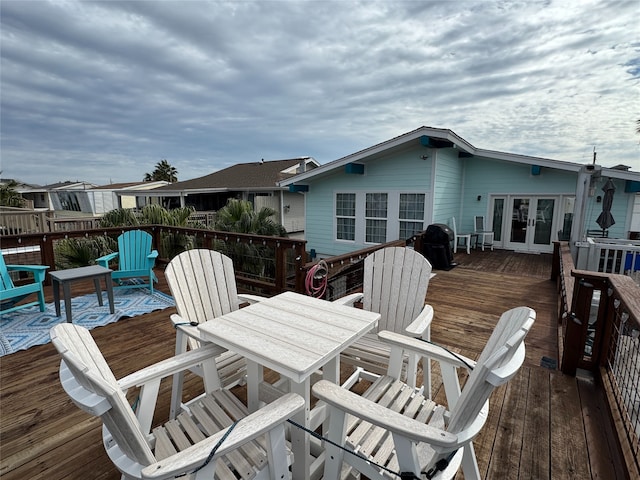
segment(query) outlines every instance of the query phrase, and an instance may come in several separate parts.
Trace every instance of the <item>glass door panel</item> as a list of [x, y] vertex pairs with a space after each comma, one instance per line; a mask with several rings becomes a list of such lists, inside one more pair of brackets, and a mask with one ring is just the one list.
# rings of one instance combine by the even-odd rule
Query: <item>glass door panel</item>
[[534, 236], [533, 243], [537, 245], [547, 245], [551, 244], [552, 238], [552, 228], [554, 215], [555, 199], [538, 199], [536, 203], [536, 215], [535, 222], [532, 218], [532, 222], [534, 229]]
[[552, 242], [554, 238], [553, 234], [556, 223], [557, 210], [556, 206], [558, 197], [534, 197], [514, 196], [509, 199], [509, 211], [511, 211], [511, 224], [506, 248], [511, 248], [515, 250], [533, 252], [553, 252]]
[[493, 216], [492, 229], [494, 232], [494, 241], [498, 243], [502, 243], [502, 229], [504, 217], [505, 198], [496, 198], [493, 203]]
[[530, 198], [513, 198], [511, 212], [512, 210], [512, 216], [510, 236], [510, 242], [523, 245], [527, 243], [527, 229], [529, 221], [529, 212]]

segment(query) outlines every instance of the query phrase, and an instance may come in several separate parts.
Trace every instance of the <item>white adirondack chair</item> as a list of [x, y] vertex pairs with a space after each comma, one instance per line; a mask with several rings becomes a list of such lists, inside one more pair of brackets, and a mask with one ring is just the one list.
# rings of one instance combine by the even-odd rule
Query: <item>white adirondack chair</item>
[[[392, 345], [392, 355], [387, 376], [381, 377], [361, 396], [325, 381], [318, 382], [313, 388], [314, 395], [328, 405], [329, 411], [328, 437], [335, 445], [326, 442], [326, 458], [331, 458], [332, 462], [325, 462], [324, 480], [338, 479], [344, 462], [368, 478], [398, 478], [385, 469], [395, 472], [409, 472], [419, 478], [424, 478], [421, 472], [429, 472], [436, 479], [449, 479], [454, 477], [461, 464], [465, 480], [481, 479], [472, 443], [487, 420], [490, 395], [494, 389], [510, 380], [517, 372], [525, 358], [524, 339], [535, 321], [535, 312], [525, 306], [507, 311], [503, 314], [477, 362], [449, 352], [441, 347], [390, 332], [381, 332], [380, 337]], [[440, 361], [448, 407], [438, 405], [399, 380], [402, 354], [408, 350]], [[462, 392], [456, 371], [458, 367], [473, 368]], [[358, 451], [358, 456], [347, 453], [336, 445], [341, 445], [352, 451]]]
[[[117, 381], [89, 332], [83, 327], [67, 322], [51, 328], [52, 342], [62, 357], [60, 368], [60, 379], [64, 389], [78, 407], [91, 415], [100, 416], [103, 422], [103, 440], [107, 454], [125, 479], [171, 479], [181, 476], [194, 479], [215, 479], [260, 478], [275, 480], [290, 477], [288, 466], [291, 462], [285, 441], [285, 421], [304, 408], [304, 400], [296, 394], [286, 395], [248, 416], [245, 406], [227, 390], [216, 389], [217, 380], [214, 357], [218, 347], [210, 345], [179, 355], [143, 369]], [[192, 405], [190, 414], [184, 412], [176, 419], [150, 430], [161, 380], [196, 363], [203, 363], [213, 386], [201, 401]], [[125, 395], [126, 389], [140, 387], [139, 401], [135, 413]]]
[[[346, 305], [362, 301], [363, 309], [382, 314], [376, 331], [365, 336], [343, 352], [341, 362], [359, 367], [354, 376], [346, 382], [345, 386], [352, 384], [354, 378], [368, 372], [374, 374], [371, 378], [386, 373], [390, 350], [389, 346], [379, 340], [376, 332], [386, 330], [430, 340], [430, 326], [433, 316], [433, 308], [425, 302], [429, 282], [432, 275], [432, 266], [422, 254], [411, 249], [399, 247], [389, 247], [377, 251], [364, 259], [363, 292], [345, 296], [334, 301]], [[407, 382], [413, 387], [416, 383], [418, 357], [411, 354], [407, 360]], [[425, 361], [423, 367], [425, 389], [430, 393], [430, 362]]]
[[[255, 303], [263, 298], [256, 295], [238, 295], [236, 286], [235, 273], [232, 260], [219, 252], [206, 249], [193, 249], [181, 253], [172, 259], [165, 269], [165, 277], [176, 304], [177, 314], [172, 315], [171, 320], [176, 329], [176, 355], [201, 346], [202, 342], [197, 325], [238, 309], [242, 303]], [[243, 381], [246, 371], [246, 363], [244, 358], [232, 352], [226, 351], [217, 357], [217, 368], [224, 387], [231, 387]], [[171, 418], [178, 414], [181, 406], [184, 374], [179, 372], [174, 378], [172, 390]], [[196, 367], [193, 372], [202, 377], [200, 369]]]

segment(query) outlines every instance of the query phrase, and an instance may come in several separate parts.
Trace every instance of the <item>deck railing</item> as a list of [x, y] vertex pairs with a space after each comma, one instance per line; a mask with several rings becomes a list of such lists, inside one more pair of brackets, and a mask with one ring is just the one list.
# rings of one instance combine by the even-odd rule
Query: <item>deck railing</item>
[[636, 282], [640, 284], [640, 241], [636, 240], [600, 238], [594, 238], [588, 237], [585, 242], [577, 242], [577, 256], [575, 264], [577, 269], [608, 273], [616, 273], [631, 276]]
[[0, 210], [0, 235], [12, 235], [22, 233], [32, 233], [47, 231], [47, 212], [43, 211], [26, 211], [23, 209], [13, 209], [2, 207]]
[[304, 240], [263, 236], [181, 227], [171, 227], [159, 225], [147, 225], [136, 227], [124, 227], [15, 235], [2, 236], [2, 249], [5, 254], [9, 253], [5, 259], [7, 263], [49, 265], [53, 271], [61, 259], [56, 259], [54, 244], [64, 239], [104, 236], [115, 238], [125, 230], [140, 229], [147, 231], [154, 236], [153, 245], [159, 252], [158, 265], [166, 264], [174, 256], [187, 248], [208, 248], [220, 251], [233, 259], [237, 277], [237, 283], [240, 290], [272, 295], [288, 290], [304, 291], [304, 279], [303, 266], [307, 259]]
[[562, 326], [561, 357], [561, 368], [564, 373], [575, 375], [578, 368], [591, 370], [602, 384], [606, 393], [608, 403], [631, 478], [640, 478], [640, 288], [630, 276], [574, 269], [568, 244], [556, 244], [554, 259], [554, 272], [557, 276], [560, 295], [559, 310], [559, 320]]
[[[43, 210], [39, 211], [2, 207], [0, 211], [0, 236], [36, 233], [83, 230], [88, 230], [100, 228], [100, 216], [87, 214], [80, 212]], [[212, 230], [216, 216], [216, 211], [199, 211], [193, 213], [188, 220], [189, 226], [203, 225]]]
[[321, 298], [329, 300], [334, 300], [349, 294], [361, 291], [363, 282], [363, 260], [369, 255], [382, 248], [398, 246], [403, 248], [408, 246], [418, 250], [422, 249], [424, 232], [420, 232], [405, 240], [397, 240], [359, 250], [342, 255], [319, 259], [306, 263], [303, 267], [305, 279], [305, 293], [311, 294], [309, 287], [312, 283], [313, 268], [322, 260], [327, 265], [327, 271], [324, 279], [317, 280], [326, 282], [326, 288]]

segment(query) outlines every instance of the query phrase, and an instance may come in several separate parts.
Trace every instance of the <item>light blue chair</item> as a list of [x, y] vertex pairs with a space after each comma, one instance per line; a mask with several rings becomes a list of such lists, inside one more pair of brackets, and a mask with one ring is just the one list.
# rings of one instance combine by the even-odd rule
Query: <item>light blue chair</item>
[[[45, 305], [43, 287], [43, 283], [48, 266], [22, 265], [6, 265], [1, 250], [0, 252], [0, 313], [3, 314], [33, 306], [38, 305], [41, 312], [45, 312]], [[29, 283], [21, 286], [15, 286], [9, 273], [15, 271], [23, 271], [33, 273], [33, 283]], [[38, 300], [34, 302], [18, 304], [21, 300], [34, 293], [37, 294]]]
[[[118, 251], [104, 256], [97, 259], [96, 263], [103, 267], [113, 269], [112, 278], [116, 287], [133, 288], [149, 287], [151, 293], [153, 293], [153, 282], [159, 282], [153, 270], [158, 253], [157, 250], [152, 250], [152, 236], [147, 232], [140, 230], [132, 230], [123, 233], [118, 238]], [[149, 278], [148, 283], [141, 284], [137, 284], [129, 282], [125, 283], [123, 280], [134, 278]], [[117, 261], [117, 268], [115, 268], [115, 261]]]

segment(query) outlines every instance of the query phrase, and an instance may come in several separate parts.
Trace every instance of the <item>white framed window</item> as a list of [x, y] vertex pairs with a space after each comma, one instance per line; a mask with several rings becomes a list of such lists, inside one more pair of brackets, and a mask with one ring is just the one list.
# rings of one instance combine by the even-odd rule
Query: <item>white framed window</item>
[[399, 222], [399, 238], [404, 239], [409, 238], [416, 233], [424, 230], [424, 218], [425, 194], [417, 193], [401, 193], [399, 197], [399, 212], [398, 216]]
[[356, 193], [336, 193], [336, 238], [339, 240], [355, 241], [356, 210]]
[[369, 244], [378, 244], [398, 239], [407, 239], [416, 233], [424, 230], [426, 218], [428, 194], [423, 192], [404, 192], [394, 191], [382, 192], [335, 192], [335, 215], [334, 219], [335, 237], [336, 241], [347, 241], [362, 245]]
[[388, 201], [388, 193], [367, 193], [365, 205], [365, 243], [385, 243], [387, 236], [387, 223]]

